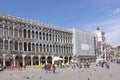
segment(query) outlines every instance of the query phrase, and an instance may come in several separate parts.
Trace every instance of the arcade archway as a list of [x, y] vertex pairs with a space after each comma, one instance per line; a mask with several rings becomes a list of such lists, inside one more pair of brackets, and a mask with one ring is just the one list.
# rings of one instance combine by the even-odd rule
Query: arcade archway
[[53, 57], [49, 56], [47, 58], [47, 63], [53, 64], [52, 63], [52, 58]]
[[31, 57], [29, 56], [25, 56], [25, 65], [31, 65]]
[[41, 56], [40, 60], [43, 65], [45, 62], [45, 56]]
[[33, 59], [33, 65], [39, 65], [38, 56], [34, 56]]
[[16, 67], [17, 66], [23, 65], [23, 59], [21, 55], [17, 55], [15, 58], [16, 63]]
[[10, 66], [13, 65], [13, 56], [11, 55], [6, 55], [5, 58], [5, 62], [6, 66]]

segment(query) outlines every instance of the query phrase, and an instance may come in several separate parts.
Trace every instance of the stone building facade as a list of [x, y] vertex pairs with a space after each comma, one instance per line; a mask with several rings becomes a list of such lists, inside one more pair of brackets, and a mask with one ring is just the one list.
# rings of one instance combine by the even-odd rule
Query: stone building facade
[[94, 33], [96, 38], [97, 43], [96, 41], [96, 53], [97, 51], [96, 55], [98, 59], [100, 58], [101, 59], [102, 58], [106, 60], [107, 54], [107, 46], [106, 41], [105, 32], [104, 32], [98, 28], [97, 29]]
[[72, 38], [73, 46], [73, 56], [81, 61], [84, 61], [82, 62], [86, 61], [90, 61], [94, 62], [96, 58], [95, 51], [95, 42], [96, 44], [94, 37], [95, 39], [95, 34], [94, 34], [91, 32], [85, 31], [80, 29], [74, 28], [70, 30], [73, 31], [73, 40]]
[[70, 59], [72, 58], [73, 52], [72, 35], [73, 35], [71, 31], [64, 29], [52, 26], [47, 24], [39, 23], [34, 21], [28, 20], [26, 20], [22, 18], [18, 18], [13, 16], [5, 15], [0, 15], [0, 64], [4, 66], [11, 66], [11, 65], [15, 66], [19, 66], [20, 64], [27, 65], [38, 65], [46, 63], [50, 63], [52, 64], [54, 63], [53, 59], [56, 55], [57, 56], [64, 58], [63, 63], [69, 63]]

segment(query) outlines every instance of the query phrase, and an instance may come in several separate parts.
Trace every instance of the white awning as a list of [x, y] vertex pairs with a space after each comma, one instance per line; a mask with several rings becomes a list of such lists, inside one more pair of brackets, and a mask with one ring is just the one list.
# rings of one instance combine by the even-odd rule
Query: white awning
[[97, 59], [96, 58], [96, 62], [103, 61], [105, 61], [105, 59], [101, 58]]
[[53, 59], [54, 61], [61, 60], [65, 60], [62, 58], [58, 57], [54, 57]]

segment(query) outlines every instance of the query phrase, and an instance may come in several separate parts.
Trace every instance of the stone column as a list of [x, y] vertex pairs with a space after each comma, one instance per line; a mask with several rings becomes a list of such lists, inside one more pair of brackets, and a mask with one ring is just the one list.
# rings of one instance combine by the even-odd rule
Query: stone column
[[45, 42], [46, 40], [46, 32], [44, 32], [45, 34]]
[[47, 65], [47, 58], [48, 56], [46, 54], [45, 58], [45, 62]]
[[24, 40], [22, 43], [22, 51], [24, 51]]
[[50, 37], [48, 32], [48, 41], [50, 41]]
[[25, 56], [27, 55], [22, 55], [23, 61], [23, 65], [25, 65]]
[[41, 55], [38, 55], [39, 65], [41, 65], [40, 59], [41, 57]]
[[3, 54], [3, 66], [6, 66], [5, 62], [5, 58], [6, 54]]
[[16, 62], [15, 59], [16, 55], [13, 55], [13, 66], [16, 66]]
[[45, 52], [43, 53], [47, 53], [47, 44], [45, 44]]
[[65, 56], [63, 56], [63, 63], [61, 64], [65, 64], [65, 58], [64, 60]]
[[26, 28], [26, 37], [28, 40], [28, 30]]
[[18, 28], [18, 37], [20, 37], [19, 31], [21, 30]]
[[54, 55], [52, 55], [52, 64], [54, 64]]
[[26, 42], [27, 44], [27, 52], [28, 50], [28, 42]]
[[41, 40], [43, 40], [43, 32], [41, 32]]
[[5, 40], [3, 38], [3, 52], [4, 50]]
[[31, 57], [31, 66], [33, 66], [33, 57], [34, 55], [29, 56]]
[[14, 30], [15, 28], [13, 25], [13, 37], [15, 32]]

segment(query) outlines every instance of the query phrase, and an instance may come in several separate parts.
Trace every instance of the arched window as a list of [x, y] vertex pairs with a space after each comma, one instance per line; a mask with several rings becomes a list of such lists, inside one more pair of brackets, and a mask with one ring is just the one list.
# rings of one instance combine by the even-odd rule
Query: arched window
[[70, 39], [68, 36], [68, 44]]
[[71, 52], [69, 53], [73, 53], [73, 48], [71, 46]]
[[30, 30], [28, 30], [28, 38], [31, 38]]
[[68, 40], [67, 41], [68, 38], [66, 36], [66, 44]]
[[49, 45], [47, 45], [47, 52], [49, 52]]
[[22, 46], [22, 42], [19, 42], [19, 49], [21, 52], [23, 47]]
[[63, 46], [61, 46], [61, 51], [63, 54]]
[[32, 39], [34, 39], [34, 31], [32, 31]]
[[9, 29], [9, 36], [12, 37], [13, 35], [13, 29], [12, 25]]
[[5, 48], [3, 49], [8, 50], [8, 42], [9, 41], [5, 40], [4, 48], [5, 46]]
[[50, 52], [52, 52], [52, 46], [50, 44]]
[[65, 44], [65, 36], [63, 36], [63, 41]]
[[58, 53], [58, 46], [56, 44], [56, 53]]
[[18, 50], [18, 43], [19, 42], [15, 41], [15, 50]]
[[43, 33], [43, 40], [45, 40], [45, 33]]
[[59, 54], [61, 50], [60, 49], [60, 45], [59, 48]]
[[45, 43], [43, 46], [43, 52], [46, 52]]
[[60, 42], [60, 36], [58, 34], [58, 42]]
[[55, 37], [53, 33], [53, 43], [54, 41], [54, 37]]
[[63, 39], [61, 34], [61, 41], [62, 43], [62, 39]]
[[13, 45], [14, 47], [13, 42], [13, 41], [10, 41], [10, 50], [13, 50]]
[[38, 32], [36, 32], [36, 38], [38, 41]]
[[38, 44], [36, 44], [36, 50], [38, 53]]
[[50, 33], [49, 35], [49, 40], [51, 41], [52, 40], [51, 35]]
[[55, 52], [55, 46], [53, 44], [53, 52]]
[[27, 43], [25, 41], [24, 46], [24, 51], [27, 51]]
[[28, 51], [31, 51], [31, 43], [28, 43]]
[[42, 40], [42, 33], [40, 31], [39, 35], [39, 39]]
[[32, 51], [35, 51], [35, 44], [33, 42], [32, 47]]
[[26, 38], [26, 29], [24, 29], [24, 38]]
[[68, 53], [68, 47], [66, 47], [66, 53]]
[[65, 45], [64, 47], [64, 54], [65, 52]]
[[22, 37], [22, 28], [20, 28], [19, 31], [19, 37]]
[[4, 35], [8, 35], [8, 26], [5, 26], [4, 29]]
[[14, 36], [17, 37], [18, 37], [18, 30], [15, 26], [14, 32]]
[[55, 37], [56, 43], [57, 41], [57, 34]]
[[68, 47], [68, 53], [70, 53], [70, 47]]
[[42, 44], [40, 44], [40, 52], [42, 52]]
[[46, 35], [46, 41], [48, 41], [48, 32]]

